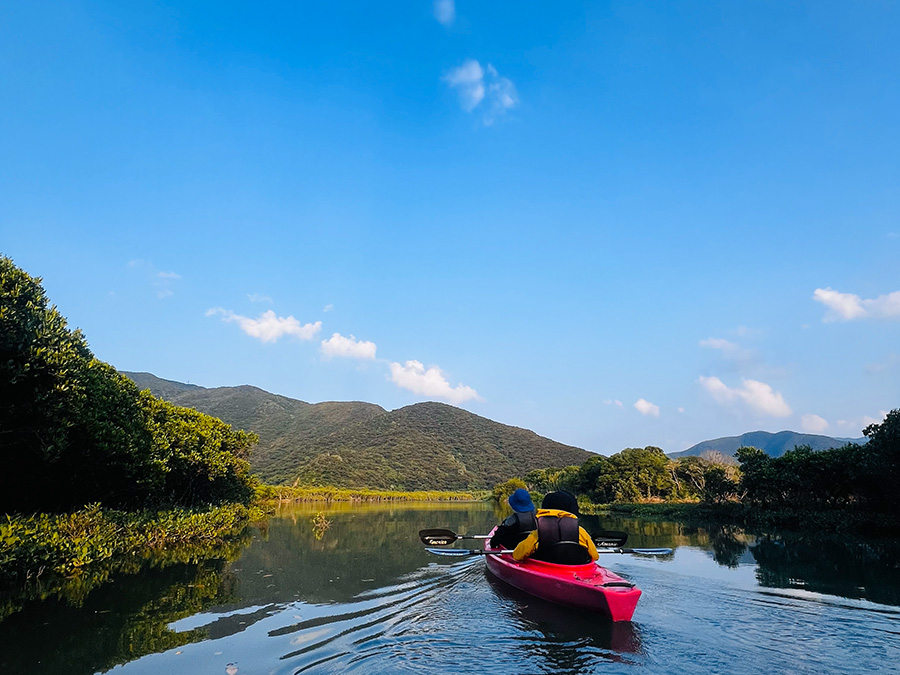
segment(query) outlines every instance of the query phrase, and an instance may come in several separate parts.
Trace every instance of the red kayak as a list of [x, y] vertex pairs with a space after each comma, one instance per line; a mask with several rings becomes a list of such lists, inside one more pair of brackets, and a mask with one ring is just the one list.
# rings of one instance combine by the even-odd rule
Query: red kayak
[[[488, 569], [498, 578], [523, 591], [552, 602], [599, 613], [617, 621], [630, 621], [641, 593], [634, 585], [594, 562], [576, 565], [566, 565], [528, 559], [518, 562], [509, 554], [491, 554], [485, 556]], [[489, 538], [484, 541], [485, 551], [498, 550], [491, 548]]]

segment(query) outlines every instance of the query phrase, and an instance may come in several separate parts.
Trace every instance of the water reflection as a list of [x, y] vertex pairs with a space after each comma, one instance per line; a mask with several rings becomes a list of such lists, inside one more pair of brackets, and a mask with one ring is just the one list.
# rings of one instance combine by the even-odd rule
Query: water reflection
[[235, 577], [225, 571], [225, 560], [212, 560], [196, 564], [175, 564], [167, 567], [147, 569], [139, 575], [115, 577], [113, 582], [96, 589], [79, 604], [70, 603], [61, 595], [42, 601], [31, 600], [24, 602], [19, 611], [0, 624], [0, 672], [56, 675], [62, 673], [73, 675], [103, 671], [146, 655], [176, 648], [208, 638], [208, 633], [201, 629], [178, 631], [168, 627], [171, 622], [234, 599]]
[[883, 604], [900, 605], [900, 575], [897, 570], [900, 557], [900, 542], [893, 540], [859, 540], [849, 537], [830, 536], [820, 538], [796, 535], [777, 538], [761, 538], [750, 550], [758, 566], [757, 577], [761, 585], [778, 588], [802, 588], [809, 591], [857, 599], [865, 599]]
[[[611, 555], [602, 561], [632, 579], [645, 591], [632, 623], [615, 623], [537, 599], [493, 578], [479, 558], [459, 559], [430, 557], [418, 540], [418, 529], [443, 526], [463, 534], [484, 534], [505, 515], [481, 504], [374, 505], [320, 504], [284, 505], [266, 527], [250, 529], [231, 549], [190, 559], [162, 561], [141, 570], [106, 570], [107, 584], [87, 577], [55, 590], [46, 588], [7, 600], [12, 615], [0, 624], [0, 672], [79, 675], [106, 670], [120, 663], [128, 675], [163, 672], [220, 675], [224, 671], [294, 675], [301, 672], [443, 672], [448, 669], [484, 670], [486, 654], [494, 672], [632, 672], [634, 665], [669, 665], [664, 654], [689, 653], [699, 636], [714, 646], [727, 640], [719, 630], [727, 624], [732, 643], [730, 655], [716, 648], [703, 653], [713, 669], [756, 650], [756, 638], [768, 630], [775, 610], [787, 631], [802, 622], [801, 609], [781, 598], [773, 611], [757, 587], [794, 588], [900, 605], [900, 579], [897, 574], [900, 542], [854, 540], [844, 537], [758, 536], [730, 526], [705, 526], [604, 516], [582, 519], [588, 531], [628, 530], [630, 547], [682, 547], [670, 561]], [[835, 609], [832, 624], [836, 633], [859, 616]], [[665, 672], [690, 672], [690, 661]], [[871, 636], [871, 609], [866, 609], [867, 630], [859, 633]]]

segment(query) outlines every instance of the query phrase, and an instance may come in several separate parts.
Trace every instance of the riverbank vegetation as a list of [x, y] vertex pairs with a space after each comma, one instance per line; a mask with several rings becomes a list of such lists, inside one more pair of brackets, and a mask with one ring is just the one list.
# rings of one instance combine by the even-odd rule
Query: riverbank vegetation
[[14, 584], [26, 581], [74, 578], [89, 566], [95, 571], [132, 566], [153, 554], [182, 556], [225, 544], [243, 530], [253, 515], [248, 507], [259, 481], [251, 475], [247, 455], [257, 438], [208, 415], [158, 399], [93, 355], [82, 332], [68, 328], [65, 318], [50, 303], [40, 282], [0, 255], [0, 401], [0, 451], [4, 465], [0, 477], [0, 565], [0, 584]]
[[193, 508], [232, 502], [249, 502], [254, 484], [246, 457], [257, 437], [189, 408], [181, 408], [139, 390], [133, 382], [93, 356], [81, 331], [69, 329], [64, 317], [51, 305], [38, 280], [15, 266], [9, 258], [0, 256], [0, 396], [0, 438], [4, 467], [0, 475], [0, 513], [63, 512], [97, 502], [113, 508], [182, 507]]
[[865, 445], [853, 444], [817, 452], [806, 446], [797, 447], [776, 458], [757, 448], [743, 447], [736, 452], [736, 462], [722, 456], [669, 458], [657, 447], [630, 448], [610, 457], [593, 457], [579, 466], [540, 469], [495, 486], [492, 497], [502, 503], [516, 487], [527, 487], [537, 499], [548, 490], [565, 489], [577, 495], [582, 513], [608, 511], [689, 520], [715, 520], [733, 522], [753, 527], [849, 529], [884, 532], [900, 529], [895, 516], [900, 510], [900, 492], [895, 485], [900, 474], [900, 409], [894, 409], [881, 424], [872, 424], [862, 432], [869, 439]]

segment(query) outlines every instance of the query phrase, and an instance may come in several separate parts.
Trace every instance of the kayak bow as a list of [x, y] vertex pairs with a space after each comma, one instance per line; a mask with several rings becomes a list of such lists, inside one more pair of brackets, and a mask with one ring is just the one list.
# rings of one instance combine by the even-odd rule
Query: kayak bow
[[[523, 591], [552, 602], [603, 614], [615, 621], [630, 621], [641, 593], [636, 586], [594, 562], [577, 565], [566, 565], [528, 559], [518, 562], [508, 553], [485, 555], [487, 567], [496, 577]], [[485, 552], [492, 551], [489, 538], [484, 543]]]

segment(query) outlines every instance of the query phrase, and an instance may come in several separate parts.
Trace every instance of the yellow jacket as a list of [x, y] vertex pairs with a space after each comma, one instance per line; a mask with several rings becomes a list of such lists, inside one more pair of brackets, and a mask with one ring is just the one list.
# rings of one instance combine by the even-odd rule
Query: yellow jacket
[[[520, 561], [532, 555], [538, 547], [538, 530], [533, 530], [528, 537], [517, 545], [512, 555], [515, 560]], [[581, 527], [579, 527], [579, 543], [587, 549], [590, 555], [592, 560], [597, 560], [599, 556], [595, 545], [589, 534]], [[549, 516], [578, 518], [573, 514], [566, 511], [554, 509], [538, 509], [535, 517]]]

